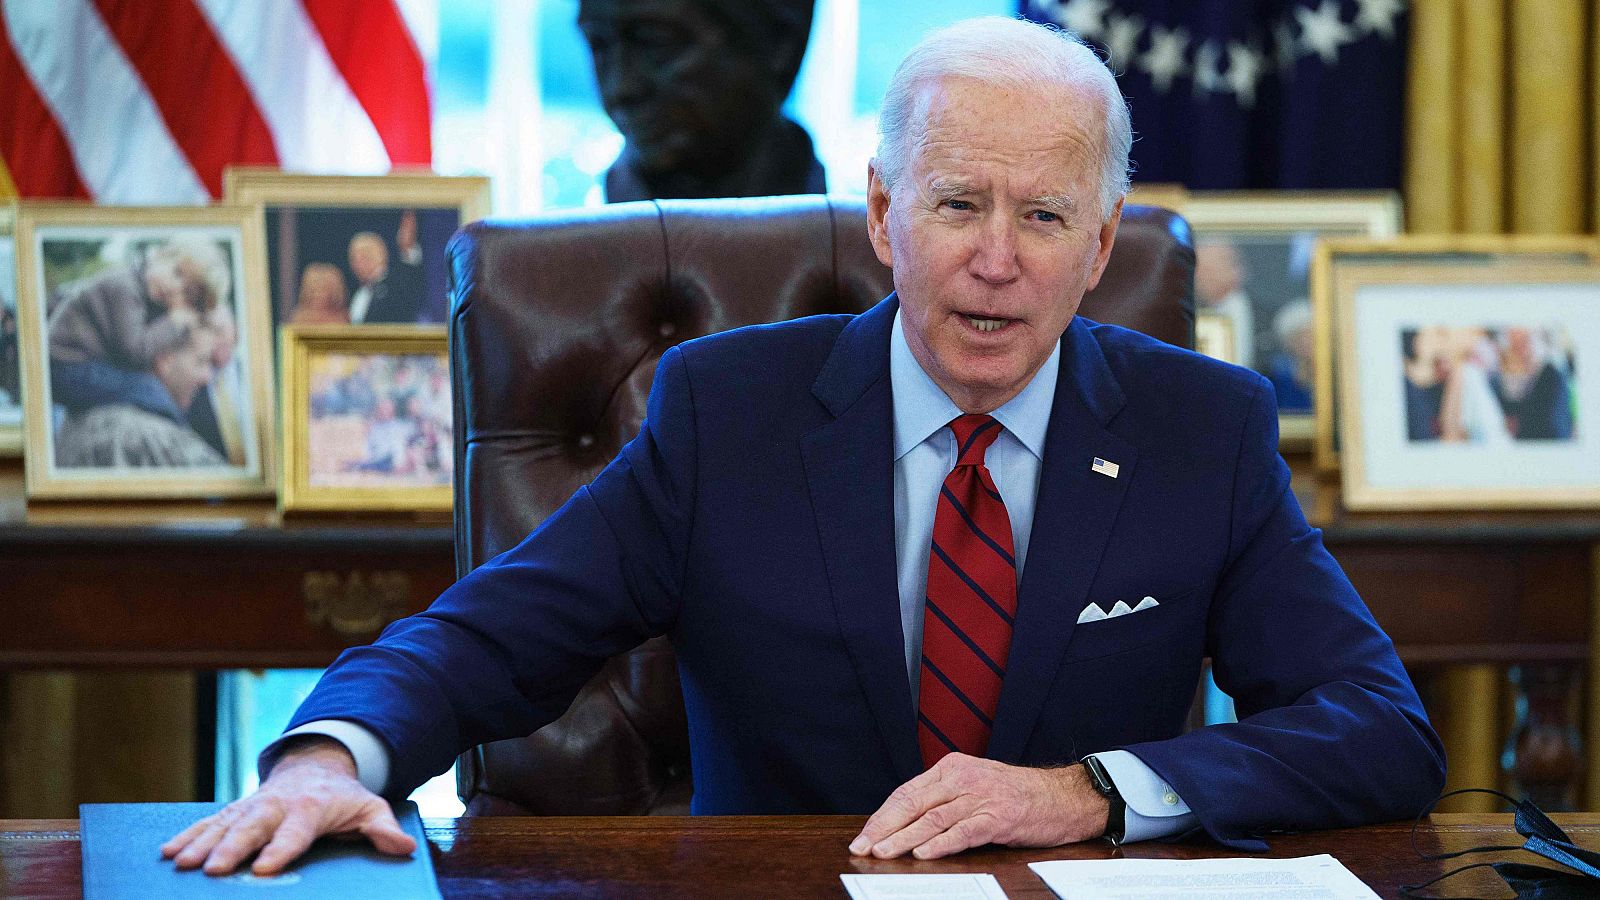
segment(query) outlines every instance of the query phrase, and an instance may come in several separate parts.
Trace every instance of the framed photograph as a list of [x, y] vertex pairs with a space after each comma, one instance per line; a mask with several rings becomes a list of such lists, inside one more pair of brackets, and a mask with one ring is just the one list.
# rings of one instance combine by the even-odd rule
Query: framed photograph
[[15, 206], [0, 206], [0, 457], [15, 457], [22, 453], [23, 400], [21, 390], [20, 338], [17, 308], [14, 229], [15, 223]]
[[1193, 227], [1196, 250], [1195, 288], [1197, 312], [1225, 317], [1232, 323], [1233, 338], [1224, 359], [1261, 372], [1273, 382], [1279, 403], [1281, 444], [1285, 450], [1310, 450], [1314, 426], [1313, 315], [1309, 281], [1314, 247], [1319, 239], [1344, 236], [1385, 237], [1397, 234], [1402, 226], [1401, 202], [1394, 193], [1281, 192], [1245, 191], [1237, 192], [1191, 192], [1182, 211]]
[[1188, 191], [1182, 184], [1165, 182], [1151, 182], [1147, 183], [1135, 182], [1132, 186], [1126, 202], [1142, 205], [1161, 207], [1180, 213], [1184, 213], [1189, 195]]
[[279, 506], [286, 512], [402, 512], [447, 514], [451, 511], [453, 467], [452, 410], [445, 326], [292, 326], [281, 330], [284, 462]]
[[274, 321], [279, 324], [397, 324], [444, 323], [446, 316], [445, 244], [461, 225], [488, 215], [490, 186], [488, 178], [408, 174], [373, 176], [309, 176], [255, 168], [228, 168], [223, 191], [227, 202], [264, 208], [269, 291]]
[[1354, 510], [1435, 509], [1501, 507], [1600, 507], [1600, 265], [1581, 267], [1456, 267], [1388, 265], [1346, 268], [1336, 275], [1337, 318], [1339, 323], [1340, 432], [1344, 448], [1343, 499]]
[[1195, 324], [1195, 350], [1201, 354], [1230, 363], [1238, 364], [1238, 360], [1233, 356], [1235, 348], [1234, 321], [1228, 317], [1213, 313], [1201, 313], [1196, 315]]
[[1386, 239], [1349, 238], [1320, 240], [1313, 253], [1311, 278], [1314, 337], [1314, 406], [1316, 413], [1313, 447], [1314, 466], [1321, 475], [1336, 476], [1340, 467], [1337, 388], [1337, 340], [1335, 288], [1339, 274], [1349, 269], [1392, 266], [1431, 267], [1446, 271], [1467, 268], [1478, 271], [1510, 266], [1587, 266], [1600, 262], [1600, 239], [1593, 236], [1454, 235], [1405, 235]]
[[271, 435], [272, 392], [259, 211], [245, 207], [127, 208], [25, 203], [18, 207], [15, 240], [23, 380], [27, 494], [32, 499], [109, 499], [260, 496], [271, 494], [274, 476]]

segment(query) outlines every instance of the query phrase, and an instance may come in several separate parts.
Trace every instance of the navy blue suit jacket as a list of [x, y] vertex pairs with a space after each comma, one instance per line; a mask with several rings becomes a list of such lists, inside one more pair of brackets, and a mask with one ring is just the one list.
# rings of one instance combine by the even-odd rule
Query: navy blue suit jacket
[[[602, 661], [655, 635], [670, 635], [679, 661], [690, 729], [696, 813], [868, 813], [921, 769], [899, 617], [893, 523], [889, 341], [895, 298], [859, 316], [823, 316], [729, 332], [682, 344], [660, 360], [643, 430], [601, 474], [516, 547], [473, 571], [422, 614], [392, 624], [375, 645], [345, 652], [293, 720], [352, 719], [372, 729], [394, 753], [388, 793], [401, 796], [473, 744], [527, 734], [558, 717]], [[1133, 751], [1187, 800], [1210, 835], [1247, 849], [1268, 829], [1331, 827], [1415, 815], [1443, 783], [1443, 752], [1392, 646], [1301, 514], [1277, 450], [1276, 403], [1264, 378], [1129, 331], [1076, 318], [1066, 332], [1027, 565], [988, 756], [1006, 763], [1048, 766], [1117, 747]], [[1203, 656], [1244, 720], [1183, 734]], [[1158, 608], [1099, 622], [1075, 624], [1082, 609], [1156, 596]], [[1120, 465], [1116, 479], [1090, 470], [1096, 456]]]

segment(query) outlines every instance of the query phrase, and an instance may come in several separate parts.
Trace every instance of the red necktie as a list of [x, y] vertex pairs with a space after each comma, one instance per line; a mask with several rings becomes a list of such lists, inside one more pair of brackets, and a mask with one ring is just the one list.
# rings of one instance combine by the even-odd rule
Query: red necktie
[[985, 452], [1002, 431], [1000, 424], [989, 415], [962, 415], [950, 423], [960, 452], [955, 466], [943, 483], [936, 511], [929, 564], [919, 689], [918, 740], [925, 767], [930, 767], [950, 751], [984, 756], [991, 732], [1009, 650], [1016, 607], [1017, 581], [1012, 534], [1006, 507], [984, 462]]

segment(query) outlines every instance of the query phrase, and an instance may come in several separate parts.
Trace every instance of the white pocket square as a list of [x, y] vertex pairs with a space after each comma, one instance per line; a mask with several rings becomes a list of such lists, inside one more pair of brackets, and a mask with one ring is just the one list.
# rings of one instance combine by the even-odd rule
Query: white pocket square
[[1114, 605], [1109, 613], [1105, 611], [1096, 603], [1091, 602], [1080, 614], [1077, 620], [1078, 625], [1113, 618], [1143, 611], [1157, 607], [1160, 603], [1150, 596], [1146, 596], [1131, 608], [1125, 601], [1118, 600]]

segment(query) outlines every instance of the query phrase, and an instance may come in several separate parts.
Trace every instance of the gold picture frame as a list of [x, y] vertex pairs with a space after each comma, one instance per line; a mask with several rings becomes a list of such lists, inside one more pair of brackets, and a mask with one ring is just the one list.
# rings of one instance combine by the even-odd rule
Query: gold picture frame
[[[283, 460], [278, 506], [285, 514], [349, 512], [448, 515], [452, 507], [451, 473], [453, 468], [446, 327], [419, 325], [309, 326], [291, 325], [280, 330]], [[401, 410], [393, 374], [406, 365], [425, 370], [406, 380], [413, 389]], [[381, 423], [394, 423], [392, 439], [375, 440]], [[391, 360], [381, 367], [353, 361], [356, 357]], [[418, 367], [416, 360], [424, 357], [437, 363]], [[334, 379], [355, 385], [353, 391]], [[313, 454], [321, 470], [313, 471]], [[319, 359], [327, 361], [319, 372]]]
[[1188, 195], [1183, 212], [1193, 228], [1197, 251], [1196, 302], [1199, 314], [1210, 310], [1233, 319], [1235, 338], [1230, 361], [1253, 369], [1273, 380], [1280, 393], [1280, 447], [1286, 451], [1310, 451], [1316, 424], [1314, 385], [1314, 313], [1311, 307], [1309, 278], [1314, 242], [1332, 236], [1389, 237], [1398, 234], [1404, 221], [1401, 200], [1394, 192], [1193, 191]]
[[1234, 354], [1235, 340], [1233, 320], [1225, 316], [1208, 313], [1198, 313], [1195, 318], [1195, 350], [1201, 354], [1233, 364], [1238, 364]]
[[[273, 393], [260, 210], [249, 207], [99, 207], [82, 204], [24, 202], [17, 207], [16, 240], [23, 391], [26, 492], [30, 500], [270, 497], [276, 478], [273, 433]], [[226, 301], [231, 320], [210, 308], [193, 325], [151, 314], [135, 328], [162, 328], [169, 345], [141, 371], [117, 355], [124, 338], [100, 318], [64, 319], [57, 303], [89, 302], [87, 286], [115, 277], [140, 287], [96, 294], [108, 309], [124, 299], [152, 304], [149, 281], [135, 281], [150, 265], [195, 266], [195, 251], [209, 258], [205, 278]], [[100, 382], [98, 395], [81, 387], [94, 381], [74, 374], [73, 401], [58, 389], [52, 329], [75, 327], [83, 321], [85, 347], [101, 341], [106, 354], [66, 363], [105, 365], [119, 387], [138, 387], [120, 396]], [[168, 402], [168, 418], [150, 411], [140, 398]], [[211, 418], [209, 431], [194, 416], [203, 396]], [[77, 285], [82, 292], [49, 299], [60, 288]], [[202, 279], [194, 278], [183, 289], [191, 294]], [[226, 275], [226, 292], [214, 287]]]
[[17, 317], [17, 300], [18, 280], [16, 276], [14, 235], [16, 210], [14, 204], [2, 204], [0, 208], [0, 458], [22, 456], [23, 446], [23, 400], [21, 390], [20, 326]]
[[1183, 214], [1190, 192], [1180, 183], [1159, 182], [1143, 183], [1135, 182], [1131, 187], [1130, 192], [1127, 196], [1127, 202], [1139, 205], [1161, 207]]
[[1338, 405], [1336, 385], [1337, 331], [1335, 320], [1334, 277], [1341, 269], [1353, 266], [1424, 265], [1444, 267], [1512, 265], [1587, 265], [1600, 261], [1600, 236], [1570, 236], [1486, 235], [1404, 235], [1382, 239], [1358, 238], [1324, 239], [1314, 248], [1310, 278], [1314, 334], [1314, 408], [1316, 417], [1313, 445], [1313, 462], [1316, 473], [1331, 478], [1339, 473]]
[[1346, 266], [1333, 275], [1334, 313], [1338, 323], [1340, 434], [1346, 452], [1341, 472], [1343, 505], [1357, 511], [1507, 508], [1580, 508], [1600, 506], [1600, 387], [1589, 373], [1600, 354], [1600, 266], [1538, 266], [1515, 262], [1492, 266], [1384, 265]]
[[[444, 244], [458, 227], [489, 215], [491, 183], [489, 177], [402, 173], [367, 176], [303, 175], [256, 167], [228, 167], [223, 175], [225, 202], [261, 206], [268, 231], [268, 278], [275, 324], [339, 322], [341, 307], [345, 324], [409, 324], [446, 321]], [[355, 245], [359, 238], [385, 247], [382, 282], [394, 285], [383, 292], [399, 302], [376, 301], [367, 275], [357, 270]], [[316, 305], [308, 303], [308, 291], [318, 298]]]

